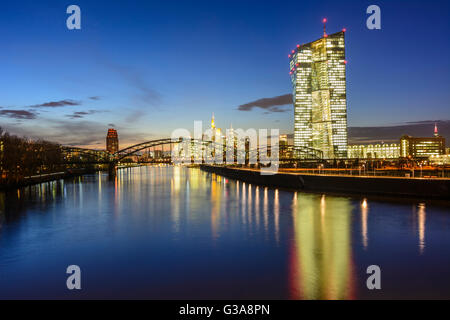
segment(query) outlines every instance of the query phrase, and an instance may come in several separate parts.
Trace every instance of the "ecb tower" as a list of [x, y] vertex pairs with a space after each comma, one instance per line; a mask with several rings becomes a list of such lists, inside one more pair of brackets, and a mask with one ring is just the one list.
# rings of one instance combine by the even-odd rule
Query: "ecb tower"
[[290, 73], [293, 86], [294, 121], [294, 151], [299, 158], [311, 158], [322, 157], [326, 159], [341, 158], [347, 158], [347, 116], [346, 93], [346, 70], [345, 49], [345, 30], [327, 36], [324, 26], [324, 36], [316, 41], [300, 45], [289, 54], [290, 62]]

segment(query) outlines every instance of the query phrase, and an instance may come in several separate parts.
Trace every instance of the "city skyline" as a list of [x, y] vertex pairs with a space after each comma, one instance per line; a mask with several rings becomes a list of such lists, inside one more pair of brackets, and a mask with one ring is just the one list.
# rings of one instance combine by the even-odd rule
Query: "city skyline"
[[[383, 12], [382, 30], [372, 31], [364, 27], [366, 2], [355, 6], [351, 1], [318, 3], [292, 3], [292, 9], [302, 6], [309, 10], [300, 23], [286, 20], [286, 11], [269, 2], [260, 10], [248, 4], [214, 2], [199, 13], [182, 5], [173, 12], [164, 3], [138, 3], [146, 15], [127, 3], [115, 4], [79, 2], [82, 12], [82, 30], [70, 31], [65, 28], [65, 6], [23, 1], [20, 8], [17, 4], [6, 4], [2, 12], [11, 17], [0, 20], [0, 27], [5, 30], [4, 49], [0, 54], [5, 76], [0, 81], [3, 90], [0, 99], [0, 126], [12, 133], [67, 144], [99, 148], [104, 145], [104, 132], [109, 126], [121, 131], [121, 143], [125, 146], [140, 141], [169, 136], [172, 130], [181, 127], [190, 128], [195, 120], [208, 121], [211, 111], [216, 114], [220, 126], [280, 128], [281, 133], [293, 134], [293, 106], [289, 103], [291, 87], [286, 62], [286, 55], [296, 44], [320, 37], [322, 32], [321, 19], [327, 16], [329, 30], [347, 29], [347, 74], [349, 143], [364, 138], [368, 129], [384, 133], [390, 128], [394, 130], [422, 128], [422, 121], [438, 122], [441, 134], [449, 140], [450, 122], [447, 118], [449, 94], [445, 87], [450, 73], [445, 53], [450, 45], [445, 35], [448, 31], [448, 2], [438, 2], [430, 6], [412, 2], [407, 13], [396, 3], [380, 2]], [[411, 42], [433, 42], [434, 51], [410, 50], [406, 56], [403, 51]], [[419, 23], [425, 14], [436, 22], [433, 26]], [[387, 48], [393, 48], [387, 61], [383, 55]], [[386, 137], [363, 140], [389, 141]], [[400, 134], [421, 135], [407, 130]], [[21, 21], [28, 21], [27, 27], [20, 25]], [[425, 59], [427, 63], [426, 68], [419, 63]], [[261, 23], [261, 17], [272, 24]], [[408, 69], [411, 65], [415, 66], [414, 73]], [[237, 27], [241, 32], [237, 35], [234, 31]], [[437, 4], [443, 10], [434, 10]], [[409, 86], [402, 85], [407, 79]], [[369, 128], [379, 126], [380, 130]]]
[[440, 300], [450, 296], [450, 218], [450, 61], [447, 54], [450, 50], [450, 0], [385, 0], [289, 0], [285, 1], [225, 0], [168, 1], [158, 0], [76, 0], [18, 0], [1, 3], [0, 21], [0, 300], [142, 300], [148, 305], [147, 312], [167, 318], [252, 318], [289, 319], [298, 314], [299, 300]]

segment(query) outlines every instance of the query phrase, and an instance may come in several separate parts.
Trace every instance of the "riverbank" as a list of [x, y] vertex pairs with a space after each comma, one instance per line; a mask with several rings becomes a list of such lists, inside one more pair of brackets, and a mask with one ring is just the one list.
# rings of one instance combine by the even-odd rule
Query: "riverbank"
[[344, 176], [289, 172], [279, 172], [273, 175], [261, 175], [258, 169], [234, 168], [205, 165], [201, 165], [201, 169], [207, 172], [215, 173], [228, 178], [239, 180], [250, 183], [283, 188], [319, 192], [351, 193], [356, 194], [407, 197], [414, 197], [426, 199], [435, 199], [450, 200], [450, 179], [446, 178], [438, 179], [395, 177], [352, 176]]
[[21, 180], [17, 182], [7, 183], [0, 183], [0, 191], [8, 191], [32, 185], [63, 179], [74, 177], [90, 173], [97, 172], [93, 169], [70, 169], [72, 170], [67, 170], [63, 172], [58, 172], [46, 174], [30, 176], [29, 177], [25, 177]]

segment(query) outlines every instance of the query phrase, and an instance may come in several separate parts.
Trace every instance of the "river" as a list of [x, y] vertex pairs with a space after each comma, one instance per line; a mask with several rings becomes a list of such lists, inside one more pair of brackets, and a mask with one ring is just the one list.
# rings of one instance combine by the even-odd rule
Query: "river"
[[[299, 192], [262, 187], [228, 179], [193, 168], [173, 166], [147, 166], [119, 170], [116, 179], [109, 179], [107, 174], [101, 173], [41, 184], [0, 195], [0, 298], [137, 298], [160, 299], [378, 299], [401, 298], [450, 298], [450, 208], [444, 204], [424, 203], [412, 200], [393, 200]], [[81, 290], [68, 290], [66, 286], [66, 267], [77, 264], [81, 270]], [[369, 290], [366, 285], [367, 269], [371, 265], [378, 265], [381, 271], [381, 290]]]

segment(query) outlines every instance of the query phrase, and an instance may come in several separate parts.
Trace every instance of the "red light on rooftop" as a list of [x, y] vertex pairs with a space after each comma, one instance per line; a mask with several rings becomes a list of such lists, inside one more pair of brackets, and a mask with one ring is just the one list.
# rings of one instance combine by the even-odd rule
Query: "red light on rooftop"
[[346, 28], [343, 28], [342, 31], [345, 32], [347, 31]]
[[292, 50], [292, 54], [294, 54], [295, 50]]
[[299, 46], [301, 45], [297, 44], [297, 48], [301, 47]]
[[298, 68], [299, 64], [299, 63], [297, 63], [296, 65]]
[[291, 75], [292, 75], [292, 71], [288, 73], [290, 74]]
[[323, 36], [326, 38], [329, 36], [326, 34]]
[[347, 60], [344, 60], [344, 64], [347, 64]]
[[322, 22], [325, 23], [327, 22], [327, 19], [325, 18], [323, 18]]
[[289, 54], [288, 57], [289, 58], [292, 56]]

